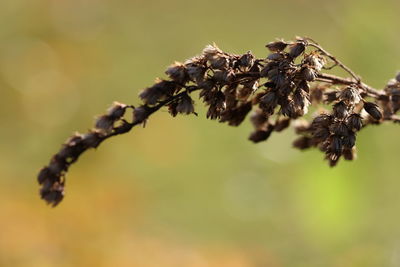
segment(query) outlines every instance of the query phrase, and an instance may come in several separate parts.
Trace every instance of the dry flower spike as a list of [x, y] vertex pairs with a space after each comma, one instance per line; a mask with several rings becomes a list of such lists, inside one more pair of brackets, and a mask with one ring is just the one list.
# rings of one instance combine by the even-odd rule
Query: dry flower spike
[[[97, 147], [105, 140], [113, 136], [129, 132], [134, 126], [144, 124], [152, 113], [166, 106], [172, 116], [195, 114], [192, 92], [199, 91], [200, 98], [208, 108], [206, 117], [238, 127], [250, 112], [254, 130], [248, 138], [255, 143], [267, 140], [271, 134], [285, 130], [292, 124], [298, 137], [293, 142], [293, 146], [299, 149], [317, 148], [323, 152], [330, 166], [335, 166], [341, 158], [352, 161], [356, 156], [356, 136], [359, 131], [370, 124], [379, 124], [385, 121], [399, 122], [400, 118], [395, 114], [400, 108], [400, 73], [379, 91], [365, 84], [355, 73], [311, 39], [297, 37], [295, 41], [288, 42], [280, 40], [266, 44], [271, 53], [264, 58], [257, 58], [250, 52], [240, 55], [225, 53], [215, 45], [208, 45], [201, 54], [182, 63], [176, 62], [166, 69], [167, 79], [157, 79], [155, 84], [143, 90], [139, 96], [143, 104], [136, 107], [115, 102], [106, 114], [97, 118], [94, 128], [85, 134], [77, 133], [68, 139], [58, 152], [52, 158], [49, 164], [41, 169], [38, 176], [41, 198], [54, 207], [64, 198], [65, 176], [71, 164], [77, 161], [80, 155], [88, 149]], [[334, 67], [343, 69], [350, 77], [344, 78], [325, 73]], [[131, 122], [122, 118], [126, 112], [134, 114]], [[307, 115], [309, 108], [320, 111], [311, 116]], [[321, 111], [321, 105], [330, 106], [327, 110]]]

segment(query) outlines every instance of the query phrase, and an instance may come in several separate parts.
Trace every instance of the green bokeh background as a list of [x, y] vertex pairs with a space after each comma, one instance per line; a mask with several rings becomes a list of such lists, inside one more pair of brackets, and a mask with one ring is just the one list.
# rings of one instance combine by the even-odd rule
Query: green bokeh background
[[104, 143], [98, 150], [86, 153], [68, 174], [66, 199], [56, 208], [50, 208], [39, 199], [36, 173], [74, 130], [85, 131], [92, 125], [94, 116], [103, 112], [113, 100], [137, 105], [139, 91], [153, 82], [173, 60], [183, 60], [199, 53], [206, 44], [216, 42], [224, 51], [243, 53], [250, 50], [260, 58], [268, 55], [264, 45], [278, 36], [289, 40], [297, 35], [312, 37], [363, 77], [368, 84], [380, 89], [400, 69], [399, 0], [312, 1], [302, 0], [265, 1], [103, 0], [2, 0], [0, 8], [0, 266], [56, 266], [221, 267], [281, 267], [351, 267], [400, 266], [400, 179], [399, 175], [400, 127], [394, 125], [370, 126], [358, 135], [358, 159], [354, 162], [341, 162], [337, 168], [330, 169], [318, 151], [300, 152], [291, 148], [292, 130], [272, 136], [268, 142], [255, 145], [246, 140], [252, 126], [247, 122], [237, 129], [205, 119], [205, 109], [199, 101], [196, 108], [200, 116], [171, 118], [165, 110], [154, 115], [146, 126]]

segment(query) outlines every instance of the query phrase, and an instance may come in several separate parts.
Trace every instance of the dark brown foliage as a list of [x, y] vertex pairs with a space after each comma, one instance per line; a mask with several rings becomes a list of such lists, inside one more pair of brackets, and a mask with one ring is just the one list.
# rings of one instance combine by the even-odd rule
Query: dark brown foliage
[[[208, 45], [201, 54], [182, 63], [176, 62], [165, 71], [169, 79], [157, 79], [155, 84], [143, 90], [139, 96], [144, 103], [136, 107], [115, 102], [105, 115], [99, 116], [93, 129], [85, 134], [76, 133], [66, 141], [57, 154], [52, 157], [49, 164], [41, 169], [38, 176], [38, 181], [41, 186], [40, 195], [47, 202], [55, 207], [64, 197], [65, 176], [71, 164], [78, 160], [79, 156], [88, 149], [97, 147], [105, 140], [113, 136], [129, 132], [135, 125], [144, 125], [151, 114], [166, 106], [172, 116], [195, 114], [195, 108], [191, 93], [199, 90], [199, 97], [208, 108], [206, 118], [236, 126], [240, 125], [250, 112], [254, 130], [248, 138], [255, 143], [267, 140], [273, 132], [280, 132], [286, 129], [292, 124], [298, 137], [292, 145], [301, 150], [314, 147], [322, 151], [331, 166], [335, 166], [341, 157], [347, 160], [353, 160], [356, 156], [356, 133], [369, 124], [378, 124], [384, 121], [400, 122], [395, 114], [400, 108], [400, 74], [390, 81], [383, 90], [379, 91], [365, 84], [346, 66], [309, 38], [297, 38], [293, 43], [280, 40], [266, 44], [271, 53], [263, 58], [257, 58], [250, 52], [240, 55], [225, 53], [215, 45]], [[349, 79], [323, 73], [334, 66], [340, 67], [350, 75]], [[305, 116], [310, 106], [317, 107], [322, 104], [331, 105], [330, 110], [320, 110], [311, 116]], [[123, 116], [129, 111], [133, 118], [128, 122]]]

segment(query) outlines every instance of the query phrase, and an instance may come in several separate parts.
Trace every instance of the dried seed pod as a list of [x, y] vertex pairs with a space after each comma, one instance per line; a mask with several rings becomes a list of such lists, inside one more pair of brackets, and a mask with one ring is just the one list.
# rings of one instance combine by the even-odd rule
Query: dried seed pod
[[107, 115], [113, 119], [115, 120], [120, 118], [124, 115], [127, 105], [118, 102], [114, 102], [112, 106], [108, 109]]
[[296, 135], [297, 134], [303, 134], [309, 132], [311, 127], [310, 128], [311, 124], [309, 122], [303, 119], [298, 119], [294, 121], [294, 126]]
[[317, 74], [314, 69], [308, 68], [304, 68], [302, 71], [302, 77], [307, 81], [314, 81], [316, 79], [317, 75]]
[[176, 117], [178, 113], [177, 108], [178, 103], [176, 102], [172, 102], [172, 103], [168, 105], [168, 112], [174, 117]]
[[310, 127], [314, 129], [324, 127], [328, 127], [332, 124], [333, 120], [332, 116], [327, 114], [325, 114], [323, 113], [314, 118]]
[[58, 182], [53, 184], [47, 188], [48, 187], [43, 186], [40, 191], [41, 197], [43, 199], [48, 203], [51, 203], [53, 207], [59, 204], [62, 200], [64, 196], [64, 185]]
[[310, 93], [310, 86], [308, 82], [304, 80], [301, 80], [298, 84], [298, 89], [301, 89], [302, 90], [308, 94]]
[[342, 154], [345, 160], [352, 160], [356, 159], [357, 155], [356, 152], [356, 148], [354, 147], [350, 148], [344, 148]]
[[175, 62], [175, 63], [169, 66], [165, 73], [173, 80], [177, 82], [178, 83], [183, 84], [187, 82], [189, 78], [185, 65], [179, 62]]
[[289, 54], [292, 58], [295, 58], [301, 55], [305, 50], [305, 43], [301, 41], [299, 41], [291, 47]]
[[333, 106], [334, 115], [336, 118], [343, 119], [348, 116], [348, 106], [344, 103], [346, 102], [341, 101], [337, 103]]
[[148, 118], [150, 110], [147, 106], [143, 105], [134, 109], [133, 113], [134, 117], [134, 121], [138, 123], [142, 123], [143, 122]]
[[311, 103], [316, 104], [317, 104], [321, 103], [323, 99], [324, 93], [325, 88], [321, 87], [316, 87], [311, 90], [310, 95]]
[[227, 109], [222, 112], [220, 122], [225, 122], [227, 121], [230, 126], [239, 126], [243, 121], [252, 108], [252, 106], [251, 102], [247, 102], [245, 103], [239, 104], [239, 105], [232, 109]]
[[312, 135], [313, 138], [315, 143], [319, 143], [324, 141], [328, 139], [329, 138], [331, 134], [328, 128], [322, 127], [320, 128], [316, 128], [318, 129], [313, 130]]
[[330, 103], [338, 100], [338, 92], [333, 90], [329, 90], [324, 93], [324, 98], [325, 96], [324, 100], [326, 103]]
[[274, 112], [274, 110], [278, 103], [278, 97], [275, 91], [270, 91], [260, 98], [260, 103], [259, 105], [262, 110], [268, 114], [273, 114]]
[[347, 148], [353, 148], [351, 147], [355, 146], [356, 141], [356, 137], [354, 133], [353, 132], [349, 132], [349, 134], [343, 137], [343, 138], [342, 142], [344, 147]]
[[280, 132], [287, 128], [288, 127], [289, 127], [291, 119], [289, 118], [283, 118], [278, 120], [277, 120], [274, 126], [274, 131], [279, 132]]
[[377, 120], [381, 120], [382, 118], [382, 114], [377, 104], [370, 102], [365, 102], [364, 104], [364, 108], [367, 113], [374, 119]]
[[101, 137], [102, 133], [99, 131], [93, 130], [88, 133], [83, 135], [82, 144], [86, 147], [92, 148], [96, 148], [100, 143], [101, 141]]
[[301, 116], [302, 116], [308, 112], [308, 106], [310, 105], [309, 96], [306, 92], [300, 89], [296, 89], [293, 95], [293, 96], [296, 112]]
[[339, 96], [339, 99], [347, 103], [352, 104], [356, 104], [360, 102], [362, 98], [357, 88], [356, 88], [352, 86], [349, 86], [343, 90], [342, 91]]
[[321, 71], [325, 63], [325, 62], [324, 58], [320, 55], [316, 53], [313, 53], [309, 55], [305, 58], [305, 63], [307, 64], [317, 71]]
[[100, 130], [109, 131], [112, 129], [114, 123], [114, 119], [107, 115], [102, 115], [96, 120], [95, 127], [96, 128]]
[[139, 96], [143, 101], [143, 102], [147, 104], [152, 105], [156, 104], [164, 95], [162, 91], [158, 90], [160, 89], [156, 87], [149, 87], [151, 88], [147, 88], [141, 92]]
[[343, 143], [341, 137], [337, 135], [333, 135], [332, 137], [331, 135], [330, 148], [331, 153], [335, 154], [336, 155], [340, 155], [343, 147]]
[[239, 63], [241, 67], [250, 67], [254, 64], [255, 60], [253, 55], [252, 55], [250, 51], [249, 50], [246, 54], [242, 55], [239, 59]]
[[172, 82], [173, 81], [158, 80], [154, 85], [143, 90], [139, 95], [139, 96], [143, 101], [146, 104], [150, 105], [154, 105], [159, 101], [165, 98], [165, 97], [174, 93], [177, 87], [176, 83]]
[[338, 155], [334, 153], [328, 153], [327, 155], [327, 159], [329, 162], [329, 166], [331, 167], [335, 167], [339, 161], [341, 155]]
[[290, 117], [294, 118], [298, 116], [296, 116], [296, 109], [295, 104], [293, 100], [286, 100], [282, 103], [281, 104], [281, 111], [282, 115], [289, 117]]
[[341, 121], [334, 123], [330, 125], [329, 129], [331, 133], [340, 136], [344, 136], [348, 135], [349, 131], [349, 130], [345, 123]]
[[259, 129], [263, 127], [268, 121], [269, 116], [261, 110], [257, 110], [251, 115], [250, 120], [252, 123], [255, 129]]
[[203, 55], [208, 59], [209, 59], [218, 54], [220, 54], [223, 52], [214, 44], [212, 45], [207, 45], [203, 50]]
[[274, 61], [278, 61], [283, 59], [285, 57], [284, 54], [283, 54], [279, 52], [275, 53], [273, 53], [268, 56], [267, 59]]
[[39, 171], [38, 178], [37, 177], [39, 184], [43, 184], [46, 180], [49, 180], [54, 181], [58, 179], [57, 174], [54, 174], [48, 167], [44, 167]]
[[271, 42], [266, 45], [267, 48], [272, 52], [277, 52], [282, 51], [286, 48], [288, 44], [282, 41], [274, 41], [276, 42]]
[[214, 73], [213, 79], [218, 83], [223, 85], [228, 83], [231, 82], [235, 74], [230, 70], [216, 70]]
[[293, 82], [289, 81], [290, 82], [287, 82], [281, 86], [280, 86], [278, 90], [279, 94], [283, 96], [287, 96], [292, 92], [295, 87], [295, 84]]
[[184, 114], [189, 114], [194, 113], [194, 102], [190, 96], [186, 93], [184, 94], [183, 94], [181, 98], [180, 98], [176, 107], [176, 111], [179, 113]]
[[203, 82], [205, 77], [206, 69], [207, 68], [202, 65], [194, 64], [195, 63], [191, 63], [185, 66], [190, 79], [192, 79], [194, 82], [199, 83]]
[[354, 113], [348, 117], [346, 122], [349, 129], [353, 130], [358, 131], [362, 128], [362, 118], [360, 114]]
[[312, 146], [312, 142], [311, 138], [304, 136], [302, 136], [293, 141], [293, 145], [294, 147], [299, 149], [302, 150], [309, 148]]
[[258, 82], [254, 83], [252, 87], [248, 86], [244, 86], [239, 88], [237, 91], [237, 98], [242, 101], [247, 100], [258, 88]]
[[216, 55], [209, 59], [209, 62], [211, 66], [211, 68], [216, 69], [221, 69], [219, 70], [227, 69], [227, 68], [229, 64], [229, 57], [228, 59], [225, 55], [219, 54]]
[[267, 77], [269, 73], [272, 69], [276, 69], [278, 67], [279, 63], [274, 61], [271, 61], [267, 63], [261, 71], [260, 74], [261, 77]]
[[273, 128], [271, 125], [269, 128], [268, 126], [266, 130], [257, 130], [250, 134], [249, 139], [250, 140], [255, 143], [256, 143], [267, 140], [271, 134], [273, 129]]

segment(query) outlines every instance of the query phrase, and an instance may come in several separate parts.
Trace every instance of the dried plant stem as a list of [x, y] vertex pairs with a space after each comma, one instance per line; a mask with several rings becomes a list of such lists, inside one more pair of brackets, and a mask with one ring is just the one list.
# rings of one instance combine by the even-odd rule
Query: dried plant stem
[[359, 83], [361, 82], [361, 78], [353, 72], [350, 68], [345, 65], [335, 57], [333, 56], [325, 50], [315, 42], [312, 42], [307, 45], [317, 48], [323, 55], [325, 55], [328, 57], [343, 69], [347, 72]]
[[[355, 81], [354, 80], [333, 75], [324, 73], [318, 74], [318, 75], [316, 80], [319, 81], [333, 84], [344, 85], [354, 85]], [[360, 81], [361, 82], [357, 83], [360, 88], [361, 89], [367, 94], [378, 97], [384, 95], [384, 93], [383, 92], [373, 88], [370, 86]]]
[[[52, 158], [49, 164], [41, 169], [38, 176], [41, 197], [54, 207], [64, 198], [65, 176], [71, 164], [77, 161], [82, 153], [91, 148], [96, 148], [104, 141], [111, 137], [129, 132], [137, 125], [144, 125], [150, 116], [165, 106], [173, 117], [179, 114], [195, 114], [191, 92], [200, 91], [200, 97], [208, 108], [207, 118], [227, 123], [232, 126], [239, 126], [252, 110], [251, 121], [255, 129], [248, 138], [255, 143], [267, 140], [272, 133], [283, 131], [294, 121], [297, 138], [292, 145], [300, 149], [317, 148], [322, 151], [331, 166], [335, 166], [341, 157], [349, 161], [356, 157], [355, 141], [358, 131], [370, 124], [379, 124], [384, 121], [400, 122], [399, 118], [396, 114], [400, 109], [400, 74], [390, 81], [383, 90], [378, 90], [366, 84], [348, 67], [310, 38], [298, 38], [295, 42], [276, 41], [265, 45], [271, 52], [267, 58], [256, 59], [250, 52], [240, 55], [231, 54], [224, 52], [214, 45], [207, 46], [201, 55], [192, 58], [183, 63], [176, 62], [165, 71], [169, 79], [157, 80], [155, 84], [143, 90], [139, 96], [144, 103], [136, 107], [116, 102], [106, 113], [97, 119], [94, 128], [85, 134], [76, 134], [69, 138], [59, 151]], [[310, 121], [306, 121], [304, 116], [308, 111], [308, 106], [312, 105], [317, 107], [322, 104], [330, 105], [331, 109], [314, 114]], [[322, 72], [338, 66], [346, 71], [351, 77], [342, 77]], [[124, 117], [127, 110], [132, 110], [133, 117], [129, 123]], [[329, 67], [324, 66], [329, 60], [335, 64]]]

